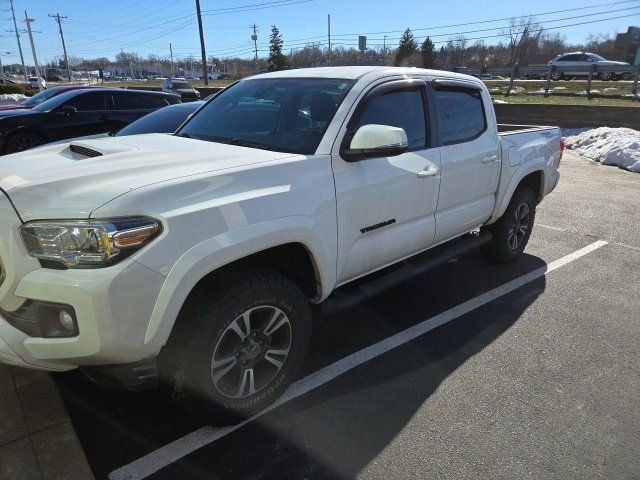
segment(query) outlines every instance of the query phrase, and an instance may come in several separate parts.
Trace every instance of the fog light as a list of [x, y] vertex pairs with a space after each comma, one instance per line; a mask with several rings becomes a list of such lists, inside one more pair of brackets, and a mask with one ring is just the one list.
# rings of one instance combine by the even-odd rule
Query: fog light
[[10, 312], [0, 309], [0, 313], [7, 322], [19, 330], [31, 337], [50, 338], [67, 338], [77, 336], [79, 332], [75, 311], [72, 306], [50, 302], [45, 302], [37, 300], [27, 300], [18, 310]]
[[75, 324], [73, 316], [64, 310], [61, 310], [59, 314], [59, 320], [62, 327], [66, 330], [72, 333], [75, 329]]

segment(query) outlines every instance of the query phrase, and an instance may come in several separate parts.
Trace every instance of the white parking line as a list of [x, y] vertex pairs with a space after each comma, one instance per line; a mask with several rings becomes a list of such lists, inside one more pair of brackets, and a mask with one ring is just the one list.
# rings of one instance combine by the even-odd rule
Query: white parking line
[[540, 227], [552, 230], [560, 231], [562, 232], [566, 231], [566, 229], [558, 227], [552, 226], [547, 225], [536, 222], [535, 225], [536, 227]]
[[260, 413], [238, 424], [224, 428], [204, 427], [160, 448], [137, 460], [110, 473], [109, 480], [136, 480], [145, 478], [191, 453], [229, 434], [279, 406], [308, 392], [332, 380], [358, 366], [406, 343], [428, 332], [433, 329], [468, 313], [535, 280], [580, 258], [609, 243], [603, 240], [599, 240], [551, 263], [484, 293], [433, 317], [346, 357], [303, 378], [292, 384], [278, 401]]

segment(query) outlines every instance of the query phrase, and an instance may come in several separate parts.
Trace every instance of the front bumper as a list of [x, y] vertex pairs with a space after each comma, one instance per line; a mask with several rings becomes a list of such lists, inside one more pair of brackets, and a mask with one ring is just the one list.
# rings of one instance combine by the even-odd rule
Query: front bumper
[[0, 314], [0, 362], [19, 366], [58, 371], [66, 370], [85, 365], [119, 364], [139, 361], [157, 355], [159, 347], [145, 345], [144, 339], [149, 322], [165, 277], [135, 261], [135, 256], [108, 268], [77, 270], [57, 270], [42, 268], [37, 260], [29, 256], [19, 236], [20, 222], [7, 199], [0, 194], [0, 261], [2, 265], [0, 277], [0, 309], [6, 312], [14, 312], [28, 300], [58, 303], [70, 305], [75, 309], [79, 332], [77, 336], [69, 338], [47, 338], [31, 337], [13, 326]]
[[75, 309], [79, 334], [70, 338], [47, 338], [31, 337], [11, 325], [0, 315], [0, 337], [14, 354], [5, 348], [0, 359], [4, 362], [48, 370], [66, 370], [80, 366], [135, 362], [156, 355], [160, 348], [145, 345], [144, 338], [155, 303], [165, 278], [157, 273], [130, 259], [117, 265], [103, 269], [87, 270], [53, 270], [40, 268], [31, 272], [19, 280], [12, 297], [23, 302], [29, 299], [70, 305]]

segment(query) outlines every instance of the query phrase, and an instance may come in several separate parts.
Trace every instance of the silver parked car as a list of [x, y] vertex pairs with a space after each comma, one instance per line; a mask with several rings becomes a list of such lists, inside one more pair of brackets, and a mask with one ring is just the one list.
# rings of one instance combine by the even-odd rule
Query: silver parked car
[[[598, 77], [602, 80], [617, 80], [625, 76], [625, 72], [621, 71], [616, 71], [615, 68], [619, 66], [628, 66], [631, 64], [624, 62], [607, 60], [599, 55], [593, 53], [581, 52], [573, 52], [559, 55], [550, 61], [548, 65], [557, 67], [556, 71], [552, 72], [551, 77], [554, 80], [568, 79], [572, 77], [588, 76], [588, 71], [584, 68], [594, 64], [598, 65]], [[572, 67], [580, 67], [576, 70], [571, 70]]]

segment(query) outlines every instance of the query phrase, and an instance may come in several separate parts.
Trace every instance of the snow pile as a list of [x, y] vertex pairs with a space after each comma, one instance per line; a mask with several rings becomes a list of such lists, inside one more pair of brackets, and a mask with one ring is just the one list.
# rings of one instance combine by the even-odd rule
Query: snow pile
[[26, 99], [27, 98], [25, 95], [21, 94], [1, 94], [0, 97], [0, 102], [20, 102]]
[[614, 165], [633, 172], [640, 172], [640, 131], [627, 128], [620, 128], [600, 127], [566, 138], [566, 146], [581, 155], [599, 162], [605, 165]]
[[524, 87], [518, 86], [514, 86], [510, 92], [511, 95], [516, 95], [526, 93], [526, 89]]
[[600, 92], [600, 90], [595, 89], [591, 89], [589, 93], [585, 90], [580, 92], [576, 92], [575, 95], [584, 96], [588, 96], [591, 94], [599, 94]]
[[496, 104], [504, 104], [509, 103], [503, 100], [497, 99], [493, 99], [493, 103]]

